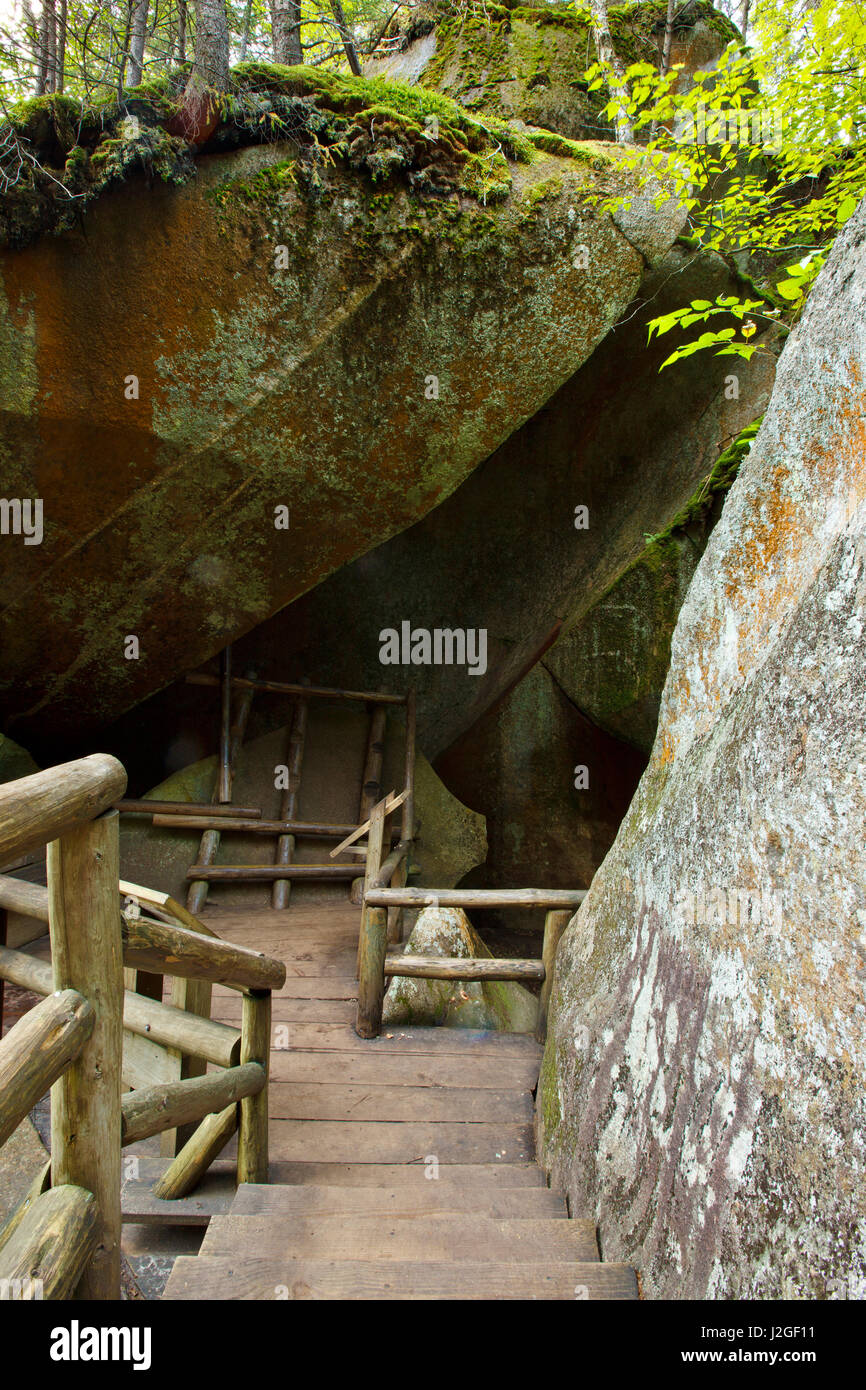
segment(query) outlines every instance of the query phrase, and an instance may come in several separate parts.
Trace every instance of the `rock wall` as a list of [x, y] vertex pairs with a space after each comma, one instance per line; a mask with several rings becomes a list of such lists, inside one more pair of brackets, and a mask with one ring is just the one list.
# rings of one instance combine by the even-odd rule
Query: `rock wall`
[[[602, 89], [591, 93], [584, 73], [597, 60], [588, 14], [570, 3], [523, 5], [513, 3], [458, 6], [433, 0], [408, 14], [398, 48], [366, 62], [364, 73], [427, 86], [452, 97], [470, 110], [487, 112], [554, 131], [572, 139], [614, 139], [614, 132], [602, 113], [608, 97]], [[708, 3], [692, 0], [677, 9], [670, 63], [682, 65], [681, 86], [697, 68], [714, 66], [729, 41], [740, 38], [734, 26]], [[610, 6], [609, 20], [616, 51], [625, 65], [637, 62], [660, 63], [666, 10], [656, 2], [628, 6]]]
[[866, 856], [864, 852], [866, 741], [866, 331], [866, 204], [842, 232], [782, 358], [770, 407], [696, 573], [678, 621], [653, 755], [618, 837], [561, 943], [540, 1090], [540, 1140], [544, 1162], [571, 1196], [572, 1208], [598, 1219], [605, 1258], [634, 1261], [652, 1298], [841, 1297], [866, 1271], [866, 1100]]
[[[665, 531], [706, 485], [721, 451], [767, 406], [775, 368], [773, 354], [756, 355], [750, 363], [694, 356], [660, 374], [658, 368], [671, 349], [667, 339], [647, 345], [646, 319], [693, 297], [733, 293], [743, 288], [718, 258], [676, 247], [644, 276], [638, 296], [606, 339], [542, 410], [499, 447], [455, 493], [420, 522], [331, 577], [236, 644], [235, 661], [280, 680], [306, 676], [330, 685], [403, 690], [410, 679], [418, 690], [419, 744], [433, 763], [516, 684], [554, 642], [580, 621], [647, 549], [647, 536]], [[408, 620], [418, 627], [476, 627], [488, 630], [485, 674], [469, 676], [464, 665], [382, 666], [380, 632]], [[143, 785], [133, 762], [152, 735], [158, 742], [167, 719], [177, 729], [182, 716], [192, 738], [202, 709], [202, 695], [175, 685], [102, 736], [101, 746], [130, 761], [132, 785]], [[588, 507], [588, 529], [575, 529], [575, 507]], [[581, 707], [570, 683], [562, 682], [570, 697]], [[737, 376], [736, 395], [730, 390], [730, 373]], [[657, 693], [665, 668], [657, 672]], [[262, 707], [253, 718], [269, 717]]]
[[[507, 132], [496, 138], [442, 96], [291, 69], [265, 69], [260, 82], [283, 87], [281, 117], [297, 138], [226, 151], [217, 138], [185, 184], [148, 183], [140, 169], [118, 177], [89, 205], [81, 226], [4, 253], [0, 270], [0, 428], [6, 497], [42, 500], [44, 533], [37, 544], [3, 541], [0, 714], [4, 730], [25, 742], [94, 730], [249, 630], [345, 564], [416, 521], [447, 496], [584, 362], [635, 293], [648, 255], [673, 243], [685, 215], [674, 206], [612, 220], [587, 206], [589, 193], [634, 184], [603, 151], [575, 146], [554, 156]], [[440, 121], [436, 140], [420, 128], [428, 106]], [[258, 90], [246, 95], [265, 110], [278, 99]], [[275, 524], [278, 506], [288, 508], [288, 530]], [[129, 635], [138, 639], [139, 657], [127, 659]], [[237, 120], [221, 134], [239, 139]]]

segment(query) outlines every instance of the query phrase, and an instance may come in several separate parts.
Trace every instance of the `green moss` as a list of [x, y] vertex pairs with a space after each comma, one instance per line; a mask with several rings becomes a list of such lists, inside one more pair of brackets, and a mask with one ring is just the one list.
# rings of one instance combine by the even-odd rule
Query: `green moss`
[[745, 427], [718, 458], [706, 480], [673, 519], [663, 532], [647, 538], [648, 547], [685, 532], [688, 528], [704, 521], [712, 510], [718, 498], [723, 497], [735, 481], [742, 461], [749, 452], [763, 420], [763, 414]]

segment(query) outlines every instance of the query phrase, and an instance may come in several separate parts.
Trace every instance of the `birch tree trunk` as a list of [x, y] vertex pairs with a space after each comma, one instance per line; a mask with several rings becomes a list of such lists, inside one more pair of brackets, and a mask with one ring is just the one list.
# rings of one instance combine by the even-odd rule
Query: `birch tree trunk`
[[616, 139], [619, 143], [634, 144], [634, 136], [627, 112], [629, 96], [622, 63], [615, 51], [609, 25], [607, 0], [590, 0], [594, 38], [599, 62], [608, 65], [611, 70], [608, 74], [608, 89], [612, 100], [616, 102], [618, 108], [615, 120]]
[[149, 0], [136, 0], [133, 10], [131, 20], [129, 54], [126, 80], [128, 86], [138, 86], [142, 78]]

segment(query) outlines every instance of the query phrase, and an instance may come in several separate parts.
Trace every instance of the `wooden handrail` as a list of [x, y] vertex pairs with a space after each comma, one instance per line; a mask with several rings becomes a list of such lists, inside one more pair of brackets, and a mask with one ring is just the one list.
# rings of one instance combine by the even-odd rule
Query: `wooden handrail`
[[371, 888], [386, 887], [390, 884], [395, 873], [408, 858], [412, 848], [412, 842], [401, 840], [392, 850], [382, 863], [378, 871], [371, 880]]
[[0, 1042], [0, 1146], [11, 1135], [23, 1119], [79, 1054], [94, 1028], [95, 1016], [91, 1003], [75, 990], [68, 989], [50, 995], [23, 1016]]
[[72, 1298], [97, 1248], [99, 1236], [99, 1214], [96, 1201], [90, 1192], [75, 1185], [62, 1184], [55, 1186], [32, 1200], [0, 1249], [0, 1275], [3, 1279], [38, 1287], [39, 1298], [49, 1300]]
[[545, 969], [541, 960], [512, 958], [423, 956], [419, 954], [386, 955], [384, 967], [384, 977], [405, 977], [465, 981], [485, 980], [492, 981], [544, 981]]
[[[154, 1042], [196, 1056], [220, 1066], [235, 1066], [239, 1060], [241, 1033], [236, 1029], [149, 998], [127, 989], [124, 994], [123, 1025], [126, 1031]], [[48, 963], [14, 948], [0, 947], [0, 978], [41, 995], [50, 995], [54, 989], [52, 968]]]
[[122, 933], [124, 963], [141, 969], [157, 971], [189, 979], [198, 979], [242, 989], [280, 989], [285, 982], [286, 970], [285, 964], [261, 953], [214, 938], [204, 937], [195, 932], [151, 919], [136, 918], [123, 921]]
[[[387, 694], [383, 692], [358, 691], [342, 689], [238, 677], [232, 677], [231, 686], [243, 689], [252, 689], [257, 692], [317, 697], [396, 705], [405, 705], [407, 696]], [[186, 683], [203, 686], [216, 687], [220, 685], [220, 678], [206, 673], [189, 673], [186, 677]]]
[[206, 1115], [224, 1110], [229, 1105], [249, 1096], [258, 1095], [266, 1085], [267, 1075], [264, 1067], [257, 1063], [248, 1063], [225, 1070], [128, 1093], [122, 1100], [122, 1118], [121, 1143], [124, 1147], [154, 1134], [202, 1119]]
[[121, 763], [110, 755], [95, 754], [45, 770], [0, 786], [0, 863], [57, 839], [76, 826], [92, 820], [108, 809], [122, 794], [126, 786], [126, 773]]
[[450, 888], [436, 889], [424, 887], [381, 888], [377, 887], [365, 890], [365, 903], [370, 906], [386, 907], [390, 906], [421, 907], [429, 906], [491, 908], [515, 908], [576, 909], [585, 898], [587, 890], [523, 889], [482, 889]]

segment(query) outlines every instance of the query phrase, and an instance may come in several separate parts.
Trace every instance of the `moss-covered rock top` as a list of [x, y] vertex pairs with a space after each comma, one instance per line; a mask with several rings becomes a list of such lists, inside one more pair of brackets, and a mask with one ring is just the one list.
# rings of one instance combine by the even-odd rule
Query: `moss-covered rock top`
[[[414, 79], [422, 86], [448, 94], [469, 109], [550, 129], [572, 138], [613, 138], [613, 130], [602, 113], [608, 97], [602, 89], [591, 93], [584, 74], [597, 58], [588, 10], [567, 3], [542, 5], [480, 3], [457, 6], [450, 0], [433, 0], [413, 13], [402, 33], [399, 53], [369, 62], [367, 72]], [[671, 61], [683, 64], [686, 81], [690, 71], [715, 60], [730, 41], [741, 41], [736, 27], [705, 0], [689, 0], [676, 13]], [[609, 21], [616, 52], [625, 65], [641, 61], [658, 64], [662, 50], [667, 4], [652, 0], [637, 5], [609, 7]], [[419, 45], [426, 45], [423, 60], [419, 62]]]
[[215, 152], [285, 140], [296, 145], [316, 187], [315, 169], [337, 162], [362, 173], [376, 185], [398, 178], [419, 198], [463, 196], [483, 205], [501, 200], [511, 189], [510, 163], [531, 163], [539, 151], [598, 163], [599, 154], [544, 132], [519, 133], [493, 114], [478, 119], [445, 94], [380, 78], [357, 78], [326, 70], [249, 61], [233, 69], [232, 90], [202, 112], [190, 113], [182, 103], [184, 72], [125, 91], [122, 99], [89, 107], [66, 95], [43, 96], [23, 103], [12, 110], [7, 128], [29, 154], [17, 182], [0, 199], [0, 244], [22, 247], [43, 231], [60, 231], [75, 226], [87, 205], [107, 188], [140, 171], [149, 177], [180, 184], [194, 175], [196, 157]]

